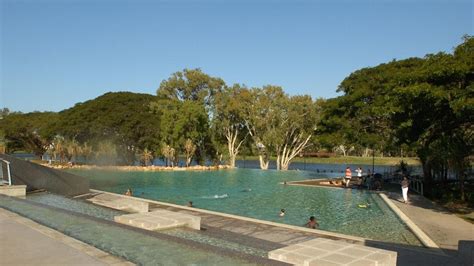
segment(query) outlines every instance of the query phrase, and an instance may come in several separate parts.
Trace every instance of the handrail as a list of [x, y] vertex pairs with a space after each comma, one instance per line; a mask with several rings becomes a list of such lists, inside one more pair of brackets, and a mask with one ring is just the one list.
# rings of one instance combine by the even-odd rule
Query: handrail
[[[11, 178], [10, 163], [10, 162], [3, 159], [0, 159], [0, 160], [6, 164], [7, 168], [7, 172], [8, 180], [7, 184], [10, 186], [12, 185]], [[4, 183], [6, 182], [2, 180], [2, 183]]]

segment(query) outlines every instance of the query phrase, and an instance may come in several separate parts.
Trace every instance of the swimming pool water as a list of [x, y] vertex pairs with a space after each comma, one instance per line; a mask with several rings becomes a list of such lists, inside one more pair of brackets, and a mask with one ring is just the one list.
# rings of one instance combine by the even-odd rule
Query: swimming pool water
[[[419, 241], [382, 200], [377, 194], [363, 190], [291, 186], [282, 185], [282, 181], [291, 181], [312, 178], [321, 178], [318, 173], [303, 171], [264, 171], [252, 169], [239, 169], [215, 171], [136, 172], [114, 171], [80, 170], [71, 170], [77, 174], [90, 177], [91, 188], [123, 194], [127, 188], [132, 188], [134, 196], [183, 205], [192, 200], [195, 207], [210, 210], [292, 225], [302, 226], [313, 214], [320, 225], [320, 229], [379, 240], [421, 246]], [[285, 209], [286, 214], [283, 218], [279, 216], [280, 209]], [[366, 204], [369, 208], [359, 208], [358, 204]]]
[[28, 200], [44, 204], [50, 206], [75, 212], [106, 220], [113, 221], [115, 216], [126, 214], [125, 212], [120, 211], [95, 205], [84, 201], [83, 200], [66, 198], [66, 197], [45, 192], [41, 193], [27, 194], [27, 198]]
[[44, 225], [110, 253], [140, 265], [239, 265], [246, 264], [253, 265], [249, 261], [224, 255], [169, 241], [131, 230], [109, 224], [99, 222], [86, 218], [37, 205], [33, 205], [27, 201], [15, 199], [8, 197], [0, 196], [0, 207], [10, 210]]

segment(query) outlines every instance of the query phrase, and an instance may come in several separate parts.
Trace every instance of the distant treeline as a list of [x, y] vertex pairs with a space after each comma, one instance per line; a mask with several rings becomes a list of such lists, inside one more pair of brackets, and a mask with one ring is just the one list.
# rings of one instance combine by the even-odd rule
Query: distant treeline
[[465, 35], [462, 43], [451, 53], [428, 54], [423, 58], [396, 60], [373, 67], [357, 70], [342, 81], [338, 89], [344, 95], [330, 99], [313, 99], [307, 95], [290, 96], [279, 86], [270, 85], [259, 88], [249, 88], [240, 84], [228, 85], [220, 78], [210, 76], [198, 69], [187, 69], [175, 73], [161, 83], [155, 96], [128, 92], [108, 93], [60, 112], [11, 113], [5, 108], [0, 118], [1, 141], [9, 153], [18, 150], [31, 151], [38, 155], [46, 153], [59, 160], [67, 161], [79, 156], [92, 160], [96, 158], [110, 158], [110, 163], [131, 164], [139, 160], [146, 165], [153, 157], [162, 156], [170, 165], [176, 164], [178, 156], [184, 156], [187, 165], [193, 160], [201, 163], [207, 160], [234, 165], [237, 154], [258, 155], [262, 169], [266, 169], [271, 155], [277, 159], [277, 169], [286, 170], [292, 159], [302, 153], [333, 152], [343, 155], [381, 155], [394, 156], [417, 155], [421, 160], [426, 181], [447, 180], [449, 172], [461, 180], [465, 179], [469, 164], [468, 157], [473, 154], [474, 64], [474, 38]]

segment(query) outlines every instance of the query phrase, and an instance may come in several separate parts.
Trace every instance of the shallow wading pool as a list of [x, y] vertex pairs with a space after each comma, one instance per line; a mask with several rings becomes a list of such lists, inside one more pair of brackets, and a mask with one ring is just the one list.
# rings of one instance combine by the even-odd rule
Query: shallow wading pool
[[[46, 207], [41, 196], [24, 200], [0, 196], [0, 207], [12, 211], [32, 220], [96, 247], [109, 253], [140, 265], [255, 265], [268, 263], [263, 258], [259, 258], [249, 252], [242, 252], [244, 247], [236, 245], [226, 250], [220, 247], [199, 241], [189, 241], [190, 237], [177, 237], [184, 233], [170, 231], [165, 235], [158, 233], [152, 233], [147, 231], [130, 229], [125, 226], [121, 226], [107, 220], [73, 212], [67, 209], [65, 204], [58, 207], [52, 207], [63, 198], [59, 196], [44, 196], [50, 205]], [[100, 210], [93, 206], [88, 211], [93, 210], [94, 214], [106, 216], [110, 214], [107, 209]], [[78, 204], [82, 210], [88, 209], [87, 203]], [[70, 200], [66, 199], [63, 203], [70, 203]]]
[[[423, 246], [416, 237], [376, 193], [369, 192], [365, 190], [291, 186], [282, 185], [281, 182], [317, 178], [323, 178], [317, 172], [293, 171], [282, 172], [269, 170], [241, 169], [213, 171], [180, 171], [142, 172], [79, 170], [71, 170], [71, 172], [90, 178], [91, 188], [122, 194], [129, 188], [133, 189], [134, 196], [143, 198], [184, 205], [189, 201], [193, 201], [194, 207], [291, 225], [302, 226], [313, 214], [317, 219], [320, 225], [320, 229], [384, 241], [413, 245]], [[280, 209], [285, 209], [286, 214], [283, 218], [279, 216]], [[360, 204], [367, 205], [367, 208], [359, 208]]]

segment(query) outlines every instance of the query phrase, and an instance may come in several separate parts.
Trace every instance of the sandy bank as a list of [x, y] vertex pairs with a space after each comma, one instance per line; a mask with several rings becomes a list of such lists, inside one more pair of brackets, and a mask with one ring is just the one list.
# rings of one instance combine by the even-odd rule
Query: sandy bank
[[87, 165], [57, 165], [41, 164], [44, 166], [56, 169], [73, 169], [96, 170], [105, 170], [128, 171], [204, 171], [226, 169], [232, 168], [228, 165], [210, 166], [204, 166], [198, 165], [186, 167], [176, 167], [154, 166], [109, 166]]

